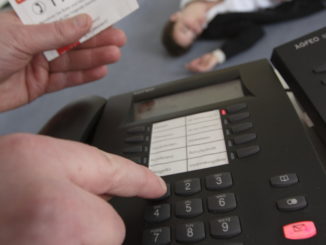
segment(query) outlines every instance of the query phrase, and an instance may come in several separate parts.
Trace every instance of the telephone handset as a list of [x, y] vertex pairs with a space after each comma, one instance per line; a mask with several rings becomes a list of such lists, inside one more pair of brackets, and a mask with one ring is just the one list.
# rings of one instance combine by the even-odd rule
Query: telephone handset
[[[324, 245], [326, 241], [326, 199], [324, 194], [326, 190], [326, 179], [324, 167], [315, 152], [298, 117], [271, 66], [266, 59], [245, 64], [113, 97], [104, 102], [96, 99], [95, 105], [90, 111], [91, 121], [86, 115], [86, 121], [80, 129], [87, 129], [88, 134], [80, 133], [87, 143], [106, 151], [121, 155], [147, 167], [167, 181], [168, 191], [164, 197], [156, 200], [145, 200], [138, 198], [114, 198], [111, 202], [125, 221], [127, 229], [125, 245], [174, 245], [186, 243], [200, 245], [247, 245], [251, 244], [278, 245], [289, 244]], [[50, 128], [58, 122], [50, 122], [41, 133], [56, 136], [58, 127], [54, 134]], [[77, 105], [70, 107], [77, 115], [81, 113]], [[64, 118], [67, 116], [58, 114], [55, 118]], [[86, 103], [93, 104], [93, 99], [89, 99]], [[63, 137], [65, 133], [59, 133], [57, 136]]]
[[63, 108], [41, 129], [39, 133], [45, 135], [82, 142], [85, 143], [90, 143], [92, 134], [107, 100], [101, 97], [97, 96], [91, 96], [71, 103]]

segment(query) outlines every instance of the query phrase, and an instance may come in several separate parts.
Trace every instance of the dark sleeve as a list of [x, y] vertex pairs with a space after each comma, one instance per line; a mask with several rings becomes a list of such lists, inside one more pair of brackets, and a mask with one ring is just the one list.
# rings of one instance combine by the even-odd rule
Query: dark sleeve
[[221, 49], [224, 53], [225, 54], [227, 59], [246, 50], [250, 48], [260, 39], [264, 36], [264, 31], [262, 27], [253, 23], [251, 23], [246, 26], [244, 26], [237, 32], [233, 34], [235, 35], [230, 35], [229, 37], [224, 43], [221, 47]]
[[244, 13], [231, 13], [229, 18], [232, 18], [232, 15], [236, 15], [240, 19], [242, 19], [254, 22], [258, 24], [270, 24], [280, 22], [287, 21], [300, 18], [314, 14], [325, 9], [325, 0], [293, 0], [291, 1], [282, 3], [276, 7], [254, 12]]

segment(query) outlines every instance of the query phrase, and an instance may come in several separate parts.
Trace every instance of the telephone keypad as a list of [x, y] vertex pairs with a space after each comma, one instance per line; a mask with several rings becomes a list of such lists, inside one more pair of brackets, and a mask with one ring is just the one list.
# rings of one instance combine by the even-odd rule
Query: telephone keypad
[[[161, 198], [150, 201], [145, 213], [146, 226], [153, 229], [146, 229], [143, 236], [144, 240], [142, 245], [153, 245], [162, 244], [162, 234], [169, 238], [164, 239], [163, 242], [170, 240], [169, 245], [172, 244], [174, 239], [178, 242], [183, 243], [196, 243], [211, 237], [211, 239], [229, 239], [241, 234], [241, 228], [239, 216], [234, 215], [221, 217], [221, 215], [236, 210], [237, 206], [236, 195], [231, 192], [221, 193], [222, 190], [229, 188], [233, 186], [232, 176], [230, 172], [222, 172], [205, 176], [201, 178], [194, 178], [177, 181], [173, 184], [167, 182], [168, 194]], [[165, 224], [171, 219], [177, 220], [176, 224], [173, 222], [169, 225], [163, 228], [159, 227], [155, 229], [156, 225]], [[199, 195], [204, 191], [209, 191], [206, 198]], [[210, 215], [210, 219], [200, 219], [206, 214]], [[171, 204], [171, 199], [177, 199]], [[173, 185], [174, 192], [170, 192]], [[161, 237], [156, 239], [156, 243], [154, 237]], [[187, 187], [192, 187], [186, 191]], [[233, 242], [240, 245], [241, 243]], [[203, 188], [200, 183], [203, 183]]]

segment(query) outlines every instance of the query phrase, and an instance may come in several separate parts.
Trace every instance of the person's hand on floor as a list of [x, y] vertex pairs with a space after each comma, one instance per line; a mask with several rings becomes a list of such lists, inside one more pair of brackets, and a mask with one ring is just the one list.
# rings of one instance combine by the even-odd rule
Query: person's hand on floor
[[61, 140], [39, 135], [17, 134], [13, 135], [0, 137], [0, 244], [15, 245], [70, 245], [74, 244], [93, 245], [121, 245], [125, 235], [125, 228], [122, 220], [114, 209], [105, 199], [111, 196], [137, 196], [147, 198], [156, 198], [162, 196], [166, 191], [166, 187], [161, 178], [156, 176], [147, 168], [115, 155], [106, 153], [94, 147], [79, 143], [65, 140]]
[[193, 60], [187, 64], [186, 65], [186, 69], [193, 72], [205, 72], [213, 70], [215, 66], [219, 64], [220, 62], [217, 56], [215, 56], [213, 52], [211, 52], [204, 54], [204, 55]]
[[11, 11], [0, 13], [0, 47], [1, 51], [0, 60], [0, 96], [1, 100], [0, 111], [8, 110], [19, 106], [25, 104], [46, 93], [56, 91], [66, 87], [73, 86], [100, 79], [107, 74], [107, 65], [118, 61], [120, 57], [120, 47], [124, 45], [126, 41], [126, 36], [122, 31], [111, 27], [101, 33], [97, 36], [49, 63], [42, 54], [45, 50], [57, 49], [76, 42], [91, 29], [92, 21], [88, 15], [83, 14], [71, 19], [48, 24], [32, 25], [23, 25], [16, 15]]

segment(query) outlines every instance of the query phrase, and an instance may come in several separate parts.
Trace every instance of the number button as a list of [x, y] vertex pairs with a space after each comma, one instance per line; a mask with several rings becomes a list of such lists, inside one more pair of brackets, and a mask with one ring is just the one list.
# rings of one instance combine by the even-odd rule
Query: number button
[[171, 243], [171, 232], [169, 227], [163, 227], [161, 228], [160, 228], [145, 230], [143, 234], [143, 245], [167, 245]]
[[158, 205], [152, 206], [147, 208], [145, 212], [145, 221], [152, 223], [156, 223], [161, 222], [168, 220], [171, 216], [170, 205], [168, 204], [161, 204], [163, 205]]
[[167, 188], [167, 192], [162, 196], [158, 198], [154, 199], [151, 199], [157, 201], [164, 200], [170, 197], [171, 193], [171, 187], [170, 183], [166, 183]]
[[212, 175], [206, 177], [206, 188], [209, 190], [219, 190], [227, 188], [232, 186], [233, 185], [232, 178], [231, 174], [228, 172], [224, 172], [226, 173], [220, 173]]
[[239, 235], [241, 232], [240, 219], [236, 216], [229, 216], [231, 217], [227, 217], [219, 219], [214, 220], [210, 222], [210, 231], [212, 236], [218, 238], [230, 238]]
[[221, 194], [208, 197], [208, 203], [207, 201], [208, 209], [211, 212], [227, 212], [232, 210], [236, 208], [237, 204], [236, 203], [236, 199], [234, 194], [232, 193], [224, 193], [226, 194]]
[[176, 240], [179, 242], [186, 242], [184, 243], [194, 242], [192, 243], [198, 242], [205, 239], [205, 230], [204, 223], [202, 222], [198, 222], [194, 223], [189, 223], [185, 224], [177, 225], [176, 230]]
[[202, 200], [198, 198], [198, 199], [187, 200], [178, 202], [176, 204], [176, 216], [182, 218], [188, 218], [195, 217], [202, 214], [203, 212]]
[[185, 196], [188, 195], [192, 195], [201, 191], [200, 179], [198, 178], [192, 178], [194, 179], [190, 179], [179, 181], [175, 184], [175, 192], [177, 195], [181, 195]]

